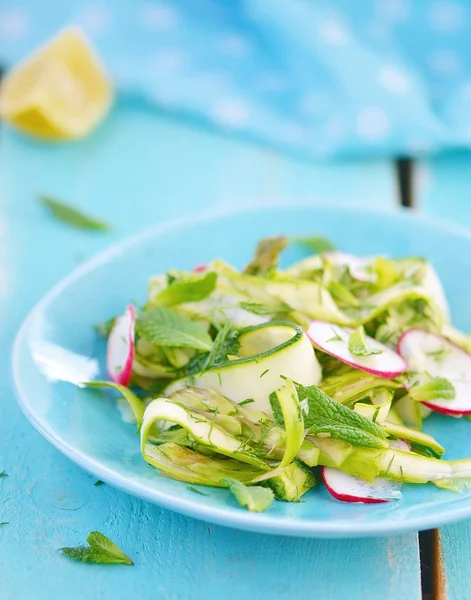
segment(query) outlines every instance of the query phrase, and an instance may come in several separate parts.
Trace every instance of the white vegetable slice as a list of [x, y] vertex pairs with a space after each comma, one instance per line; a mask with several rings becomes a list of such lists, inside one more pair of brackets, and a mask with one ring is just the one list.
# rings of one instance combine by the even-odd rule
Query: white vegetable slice
[[[377, 478], [371, 483], [360, 479], [331, 467], [322, 467], [321, 471], [324, 482], [329, 493], [336, 499], [340, 501], [352, 503], [382, 503], [400, 499], [401, 495], [400, 489], [402, 483], [382, 478]], [[391, 446], [406, 451], [410, 450], [409, 444], [402, 440], [391, 441]]]
[[269, 323], [250, 327], [239, 336], [241, 358], [208, 370], [201, 375], [190, 379], [178, 380], [165, 389], [165, 394], [169, 395], [187, 385], [213, 389], [235, 402], [242, 402], [248, 399], [254, 399], [249, 407], [273, 415], [269, 400], [270, 394], [284, 384], [284, 377], [306, 386], [319, 384], [321, 377], [321, 370], [308, 337], [303, 332], [301, 328], [293, 323]]
[[408, 387], [417, 384], [421, 385], [430, 381], [430, 377], [442, 377], [447, 379], [453, 384], [456, 394], [453, 400], [436, 399], [423, 402], [423, 404], [435, 411], [456, 417], [471, 414], [471, 354], [443, 337], [437, 334], [415, 329], [411, 329], [405, 332], [398, 341], [398, 351], [406, 361], [410, 371], [414, 373], [413, 377], [409, 379]]
[[379, 377], [388, 379], [395, 378], [406, 370], [407, 366], [405, 361], [395, 351], [371, 337], [366, 336], [368, 347], [381, 353], [368, 356], [357, 356], [351, 353], [348, 347], [349, 339], [353, 329], [342, 327], [335, 324], [319, 321], [311, 321], [307, 333], [313, 344], [324, 352], [353, 367]]
[[339, 251], [323, 252], [322, 257], [334, 266], [347, 267], [352, 277], [359, 281], [372, 283], [376, 280], [376, 276], [371, 267], [375, 259], [369, 258], [359, 257], [351, 254]]
[[135, 351], [135, 345], [134, 341], [135, 335], [135, 310], [133, 305], [129, 305], [124, 314], [117, 318], [108, 339], [107, 352], [107, 368], [110, 379], [114, 382], [124, 386], [128, 385], [131, 379], [133, 362]]

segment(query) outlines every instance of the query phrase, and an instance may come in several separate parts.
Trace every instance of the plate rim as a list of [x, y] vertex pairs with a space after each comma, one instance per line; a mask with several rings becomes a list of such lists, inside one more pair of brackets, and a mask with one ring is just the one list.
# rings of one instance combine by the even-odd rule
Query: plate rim
[[220, 206], [210, 210], [193, 212], [181, 217], [166, 220], [124, 237], [87, 260], [58, 281], [29, 311], [22, 323], [14, 339], [11, 357], [11, 370], [17, 403], [27, 419], [46, 440], [81, 468], [109, 484], [134, 496], [187, 516], [223, 526], [267, 534], [302, 537], [337, 538], [374, 537], [412, 532], [439, 527], [471, 516], [471, 497], [468, 506], [451, 506], [449, 510], [435, 517], [431, 515], [406, 517], [400, 522], [390, 522], [387, 518], [377, 521], [357, 523], [353, 520], [340, 523], [336, 521], [315, 522], [287, 516], [280, 520], [269, 513], [252, 513], [240, 507], [240, 512], [229, 506], [214, 507], [202, 504], [155, 489], [150, 489], [138, 482], [129, 480], [117, 471], [101, 464], [99, 460], [88, 457], [68, 443], [49, 432], [30, 409], [20, 375], [20, 354], [31, 324], [39, 313], [67, 287], [94, 269], [119, 256], [128, 249], [162, 233], [188, 225], [195, 225], [225, 216], [254, 213], [264, 209], [289, 210], [307, 209], [359, 214], [388, 216], [398, 219], [412, 220], [466, 239], [471, 243], [471, 230], [458, 224], [420, 213], [405, 207], [385, 208], [353, 207], [343, 203], [308, 202], [277, 202], [267, 205], [227, 207]]

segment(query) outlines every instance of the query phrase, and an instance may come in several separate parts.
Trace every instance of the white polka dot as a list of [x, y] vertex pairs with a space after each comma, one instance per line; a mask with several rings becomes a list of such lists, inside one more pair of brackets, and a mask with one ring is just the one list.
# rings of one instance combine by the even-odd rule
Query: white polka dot
[[24, 11], [20, 9], [13, 9], [0, 14], [0, 39], [11, 40], [18, 40], [23, 38], [30, 32], [30, 19], [28, 14]]
[[111, 22], [111, 14], [109, 10], [102, 6], [84, 6], [77, 15], [75, 20], [87, 30], [94, 33], [101, 33], [108, 29]]
[[333, 46], [344, 46], [350, 41], [350, 31], [344, 22], [339, 18], [334, 18], [332, 17], [321, 22], [319, 29], [319, 33], [322, 39], [327, 43]]
[[161, 30], [172, 29], [176, 24], [178, 20], [177, 14], [173, 7], [167, 4], [158, 2], [160, 3], [151, 3], [145, 4], [140, 7], [138, 18], [142, 26], [150, 30]]
[[222, 36], [216, 42], [219, 51], [224, 54], [233, 58], [245, 58], [250, 54], [251, 46], [250, 41], [246, 38], [238, 34], [229, 33]]
[[460, 59], [454, 52], [447, 50], [434, 51], [430, 57], [430, 66], [437, 73], [445, 75], [453, 75], [458, 74], [462, 67]]
[[321, 91], [314, 91], [306, 93], [300, 100], [298, 106], [300, 113], [307, 115], [318, 115], [325, 111], [329, 106], [331, 99], [330, 95], [325, 92]]
[[163, 48], [155, 54], [152, 63], [158, 69], [166, 70], [181, 69], [188, 61], [188, 57], [187, 53], [177, 48]]
[[258, 87], [263, 91], [273, 93], [284, 91], [288, 87], [288, 83], [285, 77], [281, 75], [273, 74], [266, 74], [262, 75], [258, 81]]
[[432, 5], [428, 13], [428, 17], [431, 27], [436, 31], [444, 33], [450, 33], [455, 32], [460, 29], [463, 23], [463, 10], [461, 5], [451, 2], [437, 2]]
[[408, 92], [410, 85], [409, 77], [402, 69], [394, 65], [385, 65], [380, 68], [379, 75], [379, 82], [384, 88], [391, 92], [399, 94], [404, 94]]
[[360, 111], [357, 117], [356, 126], [357, 133], [359, 137], [366, 141], [373, 142], [381, 141], [389, 135], [390, 127], [389, 118], [383, 109], [378, 107], [366, 107]]
[[410, 5], [409, 0], [376, 0], [376, 8], [377, 12], [381, 18], [391, 24], [396, 24], [405, 21], [409, 17], [410, 11]]
[[213, 112], [213, 116], [216, 121], [222, 125], [228, 127], [239, 127], [243, 125], [247, 122], [249, 115], [249, 110], [247, 105], [243, 100], [236, 98], [221, 100], [215, 107]]

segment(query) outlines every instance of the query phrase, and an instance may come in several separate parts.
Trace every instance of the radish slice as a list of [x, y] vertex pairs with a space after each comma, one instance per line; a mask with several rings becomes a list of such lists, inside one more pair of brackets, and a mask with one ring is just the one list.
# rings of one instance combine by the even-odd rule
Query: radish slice
[[348, 348], [349, 337], [353, 329], [342, 327], [335, 324], [319, 321], [311, 321], [307, 333], [313, 344], [324, 352], [353, 367], [379, 377], [389, 379], [397, 377], [407, 369], [407, 364], [395, 351], [371, 337], [365, 336], [369, 347], [373, 350], [378, 350], [382, 353], [366, 356], [357, 356], [351, 353]]
[[339, 251], [324, 252], [321, 256], [334, 266], [347, 267], [352, 277], [359, 281], [372, 283], [376, 280], [376, 276], [371, 270], [371, 266], [374, 259], [357, 257], [357, 256]]
[[193, 270], [194, 273], [201, 273], [206, 271], [207, 269], [208, 268], [206, 264], [202, 264], [194, 267]]
[[[383, 478], [377, 478], [371, 483], [365, 481], [331, 467], [322, 467], [321, 472], [323, 480], [328, 491], [334, 498], [340, 501], [352, 503], [382, 503], [401, 499], [401, 494], [400, 490], [402, 483], [393, 481]], [[410, 451], [410, 445], [403, 440], [397, 440], [391, 441], [391, 446], [406, 451]]]
[[135, 351], [135, 346], [134, 341], [135, 335], [134, 331], [135, 325], [135, 311], [134, 306], [129, 305], [124, 314], [117, 318], [109, 337], [107, 348], [107, 366], [108, 374], [111, 380], [123, 386], [127, 386], [131, 379], [133, 362]]
[[408, 381], [408, 388], [417, 383], [421, 385], [430, 381], [430, 377], [443, 377], [447, 379], [453, 384], [456, 394], [454, 399], [448, 400], [435, 399], [421, 403], [433, 410], [445, 414], [458, 417], [471, 414], [471, 354], [456, 345], [440, 335], [421, 330], [411, 329], [402, 334], [398, 343], [398, 352], [406, 360], [409, 370], [417, 374]]

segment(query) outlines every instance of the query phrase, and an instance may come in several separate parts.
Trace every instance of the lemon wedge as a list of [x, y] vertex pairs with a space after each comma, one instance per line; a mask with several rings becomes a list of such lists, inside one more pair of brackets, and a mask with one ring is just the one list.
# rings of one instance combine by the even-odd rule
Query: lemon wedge
[[111, 106], [113, 95], [111, 84], [106, 73], [92, 47], [79, 29], [68, 28], [35, 52], [5, 77], [0, 90], [0, 117], [22, 131], [36, 137], [47, 140], [63, 140], [83, 137], [91, 131], [104, 117]]

